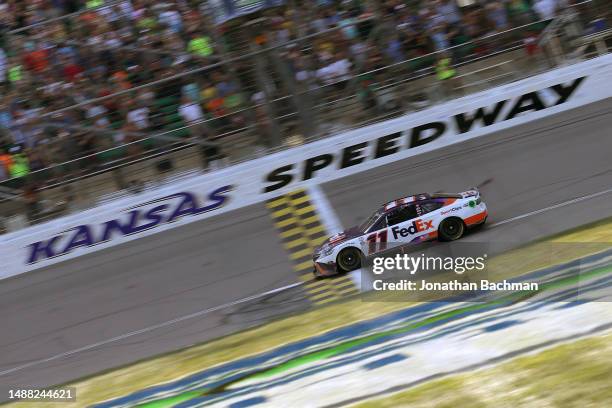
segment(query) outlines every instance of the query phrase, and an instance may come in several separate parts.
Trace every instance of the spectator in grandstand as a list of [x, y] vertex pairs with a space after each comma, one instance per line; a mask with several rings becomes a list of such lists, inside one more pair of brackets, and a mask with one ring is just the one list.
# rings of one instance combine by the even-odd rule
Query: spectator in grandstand
[[0, 47], [0, 87], [7, 81], [8, 59], [7, 55], [2, 47]]
[[606, 19], [602, 17], [599, 17], [589, 22], [585, 31], [585, 34], [591, 34], [603, 31], [607, 29], [607, 26]]
[[26, 149], [25, 153], [28, 159], [29, 167], [31, 173], [44, 169], [47, 165], [46, 161], [43, 155], [41, 149], [41, 145], [31, 149]]
[[533, 6], [534, 11], [536, 12], [539, 18], [544, 20], [553, 18], [555, 15], [559, 6], [558, 0], [536, 0]]
[[0, 146], [0, 181], [2, 181], [10, 178], [10, 168], [12, 165], [12, 156], [8, 152], [7, 147]]
[[436, 70], [436, 74], [440, 84], [443, 95], [446, 99], [457, 93], [460, 84], [457, 78], [457, 72], [453, 67], [451, 57], [446, 53], [441, 53], [437, 55]]
[[29, 163], [28, 159], [26, 155], [23, 151], [22, 146], [16, 146], [9, 149], [10, 157], [8, 161], [8, 169], [10, 177], [16, 179], [15, 182], [14, 187], [18, 188], [21, 187], [25, 184], [25, 178], [30, 172]]
[[9, 57], [8, 74], [8, 81], [12, 86], [14, 88], [21, 88], [24, 84], [26, 77], [26, 72], [24, 72], [23, 66], [18, 58], [14, 56]]
[[[89, 155], [93, 153], [97, 150], [97, 135], [93, 132], [76, 132], [74, 138], [76, 139], [79, 150], [80, 150], [79, 155], [82, 156]], [[90, 159], [83, 164], [87, 167], [93, 166], [93, 164]]]
[[394, 33], [394, 34], [389, 36], [386, 47], [385, 53], [390, 63], [399, 63], [407, 59], [404, 53], [403, 47], [398, 35]]
[[50, 64], [50, 57], [49, 52], [42, 42], [27, 41], [24, 46], [24, 54], [21, 55], [25, 66], [30, 72], [38, 75], [43, 74]]
[[363, 75], [358, 78], [358, 84], [359, 88], [357, 92], [358, 97], [362, 107], [362, 111], [365, 116], [370, 115], [375, 116], [380, 113], [379, 103], [378, 102], [373, 84], [373, 80], [372, 75]]
[[11, 111], [8, 102], [11, 99], [7, 96], [3, 98], [0, 98], [0, 142], [2, 142], [3, 138], [7, 138], [10, 133], [10, 130], [13, 125], [13, 120]]
[[451, 45], [449, 39], [450, 41], [450, 36], [449, 27], [447, 23], [442, 23], [432, 28], [431, 33], [431, 39], [434, 45], [435, 50], [439, 51], [448, 49]]
[[26, 211], [25, 211], [29, 222], [31, 223], [35, 221], [40, 212], [40, 200], [39, 195], [37, 191], [36, 185], [32, 183], [28, 183], [24, 188], [22, 196], [24, 201]]
[[193, 55], [197, 57], [204, 58], [210, 57], [213, 53], [213, 49], [210, 37], [207, 36], [200, 32], [192, 32], [190, 35], [190, 40], [187, 46], [187, 51]]
[[507, 7], [509, 14], [514, 26], [518, 26], [527, 24], [532, 22], [532, 11], [529, 4], [526, 0], [508, 0]]
[[131, 106], [126, 118], [128, 123], [134, 126], [135, 129], [139, 131], [144, 131], [148, 130], [149, 126], [149, 108], [144, 103], [132, 102], [130, 104]]
[[328, 85], [335, 84], [337, 88], [343, 88], [345, 84], [351, 77], [350, 73], [351, 69], [351, 63], [344, 52], [337, 52], [334, 56], [321, 61], [322, 67], [317, 71], [316, 75], [323, 85]]
[[446, 23], [451, 24], [457, 24], [461, 22], [461, 14], [455, 0], [435, 0], [434, 5], [438, 14], [442, 15]]
[[506, 31], [509, 27], [509, 18], [507, 10], [505, 5], [502, 1], [498, 0], [494, 0], [486, 4], [487, 18], [492, 21], [494, 25], [497, 29], [497, 31]]
[[8, 173], [3, 165], [0, 165], [0, 182], [2, 182], [8, 179], [9, 177], [9, 173]]
[[195, 78], [185, 78], [183, 81], [183, 85], [181, 89], [181, 97], [187, 97], [187, 100], [195, 102], [201, 102], [200, 91], [200, 85]]
[[539, 50], [537, 40], [537, 35], [532, 32], [526, 32], [524, 35], [523, 43], [527, 56], [531, 59], [536, 56]]
[[189, 130], [192, 137], [200, 137], [203, 132], [203, 122], [205, 117], [199, 102], [198, 104], [199, 95], [195, 95], [195, 98], [185, 94], [182, 98], [182, 102], [179, 108], [179, 113], [186, 125], [190, 126]]

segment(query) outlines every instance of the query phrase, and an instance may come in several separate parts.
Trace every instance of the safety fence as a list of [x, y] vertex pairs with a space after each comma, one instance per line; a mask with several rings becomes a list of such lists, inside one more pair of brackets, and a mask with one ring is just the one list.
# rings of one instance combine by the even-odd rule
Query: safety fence
[[[466, 36], [453, 36], [453, 45], [442, 50], [429, 52], [426, 46], [410, 49], [417, 57], [392, 59], [393, 54], [381, 51], [377, 20], [372, 16], [361, 16], [352, 23], [363, 31], [359, 42], [342, 40], [344, 27], [336, 27], [284, 40], [279, 36], [262, 38], [263, 34], [273, 32], [271, 18], [264, 16], [229, 27], [222, 38], [211, 33], [209, 55], [195, 55], [157, 43], [112, 47], [112, 38], [104, 41], [58, 39], [54, 49], [80, 56], [80, 60], [93, 66], [94, 75], [107, 75], [111, 79], [93, 90], [81, 83], [78, 71], [74, 83], [49, 82], [47, 76], [60, 75], [49, 70], [29, 78], [26, 85], [39, 84], [37, 98], [23, 98], [23, 102], [36, 116], [13, 129], [24, 138], [45, 138], [45, 143], [29, 149], [30, 171], [28, 177], [15, 177], [0, 183], [0, 212], [10, 214], [26, 206], [33, 222], [65, 213], [78, 201], [77, 209], [135, 191], [189, 176], [203, 169], [247, 160], [343, 131], [422, 109], [445, 100], [468, 94], [529, 76], [563, 63], [558, 57], [549, 58], [547, 51], [568, 25], [549, 20], [530, 22], [511, 29], [472, 39]], [[609, 18], [594, 8], [592, 1], [567, 10], [579, 18], [570, 19], [575, 32], [603, 31], [598, 20]], [[10, 38], [19, 47], [34, 46], [44, 31], [44, 24], [38, 31], [16, 30]], [[71, 25], [84, 34], [105, 33], [77, 12], [72, 21], [58, 20], [53, 24]], [[560, 54], [573, 57], [579, 47], [577, 35], [573, 50], [563, 49]], [[382, 37], [390, 44], [398, 33], [393, 32]], [[33, 100], [43, 101], [40, 106], [28, 106]], [[409, 41], [420, 44], [416, 33]]]

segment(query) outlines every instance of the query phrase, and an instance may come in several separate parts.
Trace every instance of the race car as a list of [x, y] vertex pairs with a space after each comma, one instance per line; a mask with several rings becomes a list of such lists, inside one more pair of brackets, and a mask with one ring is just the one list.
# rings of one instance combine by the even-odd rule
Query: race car
[[475, 188], [458, 194], [437, 193], [433, 194], [424, 193], [396, 199], [383, 205], [359, 226], [350, 228], [327, 239], [313, 254], [314, 267], [313, 274], [318, 278], [349, 272], [360, 268], [362, 257], [380, 253], [399, 243], [416, 243], [435, 240], [446, 241], [453, 241], [462, 237], [467, 229], [482, 225], [487, 221], [487, 206], [481, 199], [479, 190]]

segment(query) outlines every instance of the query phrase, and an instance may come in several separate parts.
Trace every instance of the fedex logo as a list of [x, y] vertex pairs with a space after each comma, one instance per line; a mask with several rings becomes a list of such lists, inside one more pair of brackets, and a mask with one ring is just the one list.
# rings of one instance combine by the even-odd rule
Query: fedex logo
[[413, 235], [426, 230], [433, 229], [433, 220], [426, 221], [420, 220], [413, 221], [411, 225], [407, 228], [400, 228], [396, 226], [392, 228], [392, 232], [395, 239], [398, 239], [399, 236], [403, 237], [407, 237], [409, 235]]

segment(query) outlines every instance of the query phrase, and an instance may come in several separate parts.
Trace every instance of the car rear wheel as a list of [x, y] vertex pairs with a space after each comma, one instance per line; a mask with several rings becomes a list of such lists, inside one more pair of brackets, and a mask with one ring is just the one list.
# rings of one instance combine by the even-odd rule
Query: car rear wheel
[[361, 264], [361, 253], [358, 249], [353, 247], [349, 247], [342, 250], [339, 254], [337, 258], [337, 262], [339, 269], [343, 272], [349, 272], [360, 268]]
[[438, 229], [438, 233], [440, 238], [445, 241], [453, 241], [458, 239], [462, 237], [465, 231], [465, 226], [462, 220], [458, 218], [447, 218], [441, 222]]

